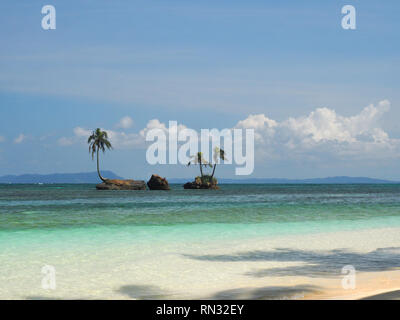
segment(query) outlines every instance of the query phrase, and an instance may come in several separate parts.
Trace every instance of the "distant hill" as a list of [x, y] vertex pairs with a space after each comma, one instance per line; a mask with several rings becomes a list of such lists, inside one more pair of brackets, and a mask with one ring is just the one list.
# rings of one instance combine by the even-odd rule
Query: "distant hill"
[[[400, 182], [396, 181], [377, 179], [370, 178], [366, 177], [356, 177], [338, 176], [336, 177], [317, 178], [309, 179], [293, 179], [271, 178], [254, 178], [222, 179], [218, 179], [219, 183], [234, 184], [299, 184], [396, 184], [400, 183]], [[184, 183], [193, 179], [188, 178], [184, 179], [178, 178], [180, 179], [169, 179], [169, 183]]]
[[[73, 184], [86, 183], [97, 183], [101, 182], [98, 176], [97, 172], [87, 172], [85, 173], [59, 173], [42, 175], [36, 174], [13, 175], [9, 175], [0, 177], [0, 183], [7, 184], [11, 183], [16, 184], [18, 183], [23, 184], [37, 184], [35, 183], [54, 184], [69, 183]], [[102, 176], [112, 179], [124, 179], [109, 171], [102, 171]]]
[[[376, 179], [365, 177], [355, 177], [339, 176], [337, 177], [332, 177], [308, 179], [293, 179], [271, 178], [254, 178], [218, 179], [219, 183], [224, 184], [396, 184], [400, 182], [388, 180]], [[84, 173], [60, 173], [41, 175], [37, 174], [9, 175], [0, 177], [0, 184], [7, 184], [11, 183], [16, 184], [34, 184], [38, 183], [51, 184], [56, 184], [69, 183], [73, 184], [86, 183], [99, 183], [100, 181], [96, 172], [88, 172]], [[102, 171], [102, 176], [112, 179], [125, 179], [110, 171]], [[193, 180], [192, 178], [167, 178], [170, 183], [184, 183]]]

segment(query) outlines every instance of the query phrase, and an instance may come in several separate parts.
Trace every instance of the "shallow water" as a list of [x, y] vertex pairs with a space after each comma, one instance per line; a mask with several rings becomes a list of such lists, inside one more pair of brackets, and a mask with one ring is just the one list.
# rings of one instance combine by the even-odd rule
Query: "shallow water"
[[90, 236], [88, 240], [101, 242], [104, 237], [114, 237], [118, 240], [125, 236], [128, 240], [156, 240], [161, 238], [173, 240], [196, 237], [263, 236], [286, 233], [298, 233], [339, 229], [370, 228], [400, 225], [400, 185], [222, 185], [219, 191], [197, 190], [183, 190], [181, 185], [173, 185], [171, 192], [159, 191], [96, 191], [93, 185], [0, 185], [0, 247], [7, 245], [8, 239], [23, 245], [25, 237], [28, 241], [40, 242], [42, 236], [55, 241], [60, 240], [65, 241], [68, 236], [82, 240]]
[[[122, 275], [140, 278], [140, 282], [163, 281], [169, 277], [173, 279], [174, 265], [181, 264], [180, 276], [188, 270], [197, 275], [198, 282], [208, 286], [207, 277], [200, 281], [202, 268], [209, 267], [211, 271], [219, 269], [220, 261], [210, 261], [200, 267], [198, 263], [205, 263], [194, 257], [198, 253], [207, 254], [208, 250], [218, 250], [227, 248], [227, 243], [239, 243], [260, 239], [269, 239], [334, 232], [400, 227], [400, 185], [221, 185], [221, 190], [184, 190], [181, 185], [173, 185], [171, 191], [96, 191], [93, 185], [0, 185], [0, 269], [1, 297], [24, 297], [37, 292], [40, 281], [40, 268], [45, 264], [56, 265], [64, 274], [64, 281], [72, 288], [64, 292], [65, 296], [73, 296], [79, 292], [79, 296], [110, 297], [109, 289], [117, 283], [124, 283]], [[91, 292], [93, 284], [102, 286], [102, 295]], [[301, 258], [304, 253], [293, 251], [291, 259]], [[142, 268], [154, 270], [155, 274], [144, 274]], [[399, 259], [387, 258], [387, 265]], [[90, 281], [85, 280], [88, 275], [94, 278]], [[138, 269], [133, 270], [132, 262]], [[230, 253], [236, 249], [229, 247]], [[228, 280], [233, 281], [234, 274]], [[15, 286], [14, 280], [20, 284]]]

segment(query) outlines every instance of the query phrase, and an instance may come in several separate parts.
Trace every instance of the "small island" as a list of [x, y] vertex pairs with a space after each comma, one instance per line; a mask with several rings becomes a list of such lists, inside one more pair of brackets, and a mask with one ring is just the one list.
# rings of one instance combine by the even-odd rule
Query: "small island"
[[114, 179], [108, 179], [101, 176], [99, 165], [99, 157], [100, 149], [104, 153], [108, 148], [108, 150], [112, 149], [112, 144], [108, 139], [108, 135], [106, 131], [103, 131], [99, 128], [98, 128], [92, 132], [88, 139], [89, 149], [93, 161], [95, 153], [97, 160], [97, 172], [100, 179], [102, 183], [96, 185], [96, 190], [146, 190], [146, 185], [144, 181], [140, 180], [136, 181], [131, 179], [126, 180]]
[[[214, 177], [216, 166], [219, 160], [225, 160], [225, 151], [215, 146], [213, 158], [214, 162], [213, 165], [203, 158], [202, 152], [198, 152], [195, 156], [192, 156], [192, 160], [187, 163], [189, 167], [192, 163], [199, 165], [200, 171], [200, 176], [197, 176], [193, 182], [188, 182], [183, 185], [184, 189], [207, 189], [216, 190], [220, 188], [217, 186], [218, 182], [217, 179]], [[211, 175], [205, 174], [202, 169], [208, 167], [213, 168]]]
[[99, 190], [146, 190], [146, 185], [144, 181], [140, 180], [130, 180], [108, 179], [104, 179], [106, 180], [102, 183], [96, 185], [96, 189]]
[[188, 182], [183, 185], [184, 189], [213, 189], [215, 190], [220, 188], [217, 186], [218, 182], [216, 178], [214, 178], [209, 175], [202, 176], [204, 177], [197, 176], [193, 182]]
[[[103, 177], [100, 172], [99, 159], [100, 151], [104, 152], [113, 148], [111, 142], [109, 141], [107, 132], [98, 128], [88, 137], [89, 151], [93, 161], [96, 154], [97, 166], [97, 173], [102, 183], [96, 185], [96, 190], [146, 190], [146, 182], [142, 180], [124, 179], [108, 179]], [[189, 166], [193, 164], [199, 165], [200, 171], [200, 176], [195, 177], [194, 181], [183, 184], [184, 189], [206, 189], [215, 190], [219, 189], [217, 180], [214, 176], [217, 163], [221, 160], [225, 160], [225, 151], [218, 147], [214, 147], [213, 164], [204, 159], [202, 152], [199, 152], [191, 158], [187, 165]], [[153, 174], [147, 183], [147, 187], [151, 190], [171, 190], [168, 181], [156, 174]], [[203, 169], [207, 167], [212, 168], [212, 174], [204, 174]]]

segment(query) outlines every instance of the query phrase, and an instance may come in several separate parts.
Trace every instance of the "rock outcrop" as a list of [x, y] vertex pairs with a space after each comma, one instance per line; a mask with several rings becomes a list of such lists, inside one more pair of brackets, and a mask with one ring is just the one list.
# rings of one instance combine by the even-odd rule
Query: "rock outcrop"
[[195, 181], [191, 182], [188, 182], [183, 185], [184, 189], [211, 189], [216, 190], [220, 188], [217, 185], [218, 181], [214, 178], [212, 179], [208, 179], [208, 176], [206, 176], [202, 178], [200, 177], [196, 177]]
[[169, 184], [167, 180], [164, 178], [163, 178], [156, 174], [153, 174], [150, 179], [147, 183], [148, 188], [151, 190], [170, 190]]
[[100, 184], [96, 185], [96, 189], [101, 190], [146, 190], [146, 186], [145, 181], [141, 180], [123, 180], [111, 179], [107, 179], [106, 181]]

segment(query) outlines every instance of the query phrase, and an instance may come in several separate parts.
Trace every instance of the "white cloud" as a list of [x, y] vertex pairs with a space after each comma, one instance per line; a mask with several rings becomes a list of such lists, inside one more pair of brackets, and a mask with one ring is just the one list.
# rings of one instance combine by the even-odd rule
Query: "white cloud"
[[83, 128], [79, 127], [77, 127], [73, 129], [75, 136], [80, 137], [84, 137], [88, 138], [92, 133], [92, 131], [91, 130], [87, 130]]
[[399, 139], [391, 139], [387, 133], [380, 127], [379, 121], [383, 114], [390, 109], [390, 101], [384, 100], [375, 105], [366, 106], [358, 115], [346, 117], [337, 114], [334, 110], [320, 107], [306, 116], [295, 118], [290, 118], [284, 121], [280, 122], [267, 118], [264, 114], [252, 115], [237, 123], [236, 128], [255, 128], [255, 144], [258, 154], [267, 157], [299, 157], [301, 153], [310, 155], [314, 152], [327, 154], [343, 158], [354, 156], [377, 157], [398, 156], [400, 143]]
[[126, 116], [122, 118], [117, 125], [117, 128], [127, 129], [131, 127], [132, 127], [133, 123], [132, 117], [131, 119], [129, 116]]
[[26, 137], [25, 135], [21, 133], [19, 136], [14, 139], [14, 143], [19, 144], [23, 142], [26, 138]]
[[[108, 135], [109, 139], [112, 144], [114, 148], [131, 148], [144, 147], [144, 138], [138, 133], [129, 133], [101, 128], [101, 130], [106, 131]], [[70, 137], [63, 137], [59, 138], [57, 142], [61, 146], [70, 146], [77, 143], [86, 144], [88, 138], [92, 133], [92, 131], [81, 127], [75, 127], [73, 130], [74, 136]]]
[[379, 103], [377, 107], [370, 105], [363, 109], [358, 115], [350, 117], [345, 117], [337, 115], [335, 111], [327, 108], [319, 108], [312, 112], [306, 117], [299, 118], [295, 119], [291, 118], [282, 124], [282, 127], [290, 131], [297, 136], [303, 137], [303, 139], [309, 139], [315, 142], [326, 141], [348, 142], [351, 143], [358, 141], [358, 135], [370, 135], [375, 142], [381, 136], [382, 130], [377, 127], [377, 122], [383, 113], [389, 110], [390, 106], [389, 101], [385, 100]]
[[0, 136], [0, 143], [5, 142], [6, 139], [4, 138], [6, 137]]
[[253, 128], [255, 131], [255, 138], [257, 142], [263, 143], [267, 143], [270, 139], [275, 134], [275, 130], [278, 124], [275, 120], [270, 119], [263, 114], [259, 114], [257, 115], [250, 115], [245, 119], [238, 122], [235, 128], [240, 128], [244, 129], [249, 128]]
[[109, 139], [112, 144], [114, 148], [119, 149], [140, 148], [144, 147], [144, 139], [137, 133], [130, 133], [114, 131], [113, 130], [101, 129], [107, 131]]
[[147, 124], [145, 128], [140, 131], [140, 135], [144, 138], [145, 138], [148, 131], [154, 129], [158, 129], [162, 130], [168, 137], [169, 130], [171, 130], [171, 133], [179, 132], [187, 128], [186, 126], [181, 124], [177, 124], [173, 122], [168, 124], [168, 128], [166, 124], [161, 122], [157, 119], [151, 119]]
[[[167, 138], [169, 131], [174, 132], [179, 132], [187, 127], [181, 124], [168, 123], [168, 126], [157, 119], [153, 119], [147, 122], [146, 127], [141, 130], [137, 133], [128, 133], [124, 131], [118, 131], [102, 128], [100, 129], [107, 132], [109, 139], [113, 146], [115, 149], [146, 148], [146, 142], [145, 140], [147, 132], [152, 129], [161, 129], [165, 133]], [[92, 133], [92, 131], [86, 129], [78, 126], [73, 129], [74, 136], [70, 137], [62, 137], [58, 139], [57, 143], [61, 146], [69, 146], [78, 143], [86, 143], [87, 139]]]
[[[295, 118], [289, 118], [283, 121], [279, 121], [268, 118], [265, 114], [250, 115], [236, 124], [235, 128], [253, 128], [255, 132], [255, 149], [256, 158], [261, 161], [266, 160], [292, 159], [308, 161], [329, 158], [334, 159], [349, 160], [357, 158], [362, 159], [392, 158], [400, 156], [400, 140], [392, 138], [380, 127], [380, 120], [383, 114], [390, 110], [390, 101], [384, 100], [375, 105], [369, 105], [356, 115], [347, 117], [337, 114], [334, 110], [327, 108], [318, 108], [307, 115]], [[128, 133], [124, 131], [106, 130], [115, 149], [146, 148], [145, 136], [150, 129], [159, 129], [163, 131], [168, 139], [169, 130], [178, 132], [188, 127], [182, 124], [164, 123], [155, 118], [147, 122], [146, 127], [136, 133]], [[91, 131], [77, 126], [74, 130], [74, 136], [69, 138], [59, 138], [58, 143], [65, 146], [80, 142], [84, 144]]]
[[161, 129], [166, 135], [168, 139], [168, 131], [174, 132], [178, 132], [186, 128], [186, 126], [179, 124], [168, 124], [168, 126], [157, 119], [153, 119], [147, 122], [147, 126], [138, 132], [140, 133], [127, 133], [123, 131], [116, 131], [104, 129], [103, 130], [107, 131], [109, 138], [111, 142], [115, 148], [121, 148], [125, 149], [130, 148], [145, 148], [146, 144], [145, 138], [148, 131], [152, 129]]
[[73, 130], [74, 136], [72, 137], [62, 137], [57, 140], [58, 145], [63, 146], [70, 146], [77, 143], [85, 141], [86, 142], [88, 137], [92, 134], [92, 131], [85, 129], [81, 127], [75, 127]]

